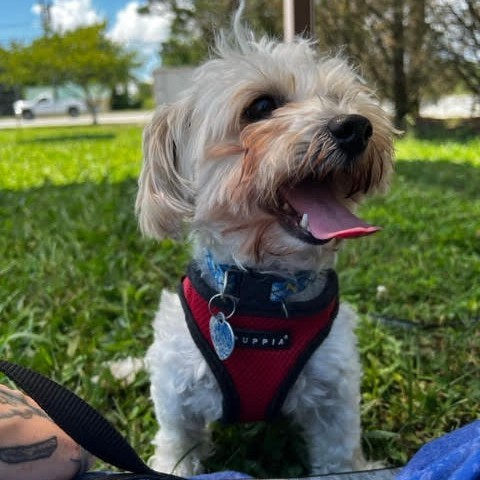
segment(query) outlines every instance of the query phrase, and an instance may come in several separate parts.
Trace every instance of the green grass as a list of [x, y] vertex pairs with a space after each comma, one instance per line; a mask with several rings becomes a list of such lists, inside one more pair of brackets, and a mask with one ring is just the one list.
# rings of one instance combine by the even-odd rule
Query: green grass
[[[149, 444], [156, 426], [148, 394], [148, 380], [143, 372], [129, 387], [112, 378], [105, 362], [129, 356], [142, 356], [151, 341], [151, 322], [162, 287], [175, 286], [189, 256], [186, 246], [168, 241], [159, 244], [141, 239], [132, 211], [141, 159], [141, 129], [137, 127], [81, 127], [76, 128], [0, 131], [0, 356], [30, 366], [55, 378], [99, 408], [129, 439], [145, 459], [153, 452]], [[480, 195], [480, 141], [477, 137], [442, 136], [433, 140], [408, 137], [397, 142], [397, 170], [390, 195], [367, 202], [361, 216], [385, 228], [380, 234], [348, 243], [340, 256], [339, 268], [342, 298], [354, 304], [362, 316], [359, 334], [365, 373], [363, 383], [364, 444], [369, 456], [396, 464], [404, 463], [425, 441], [477, 418], [480, 401]], [[214, 430], [222, 445], [209, 464], [211, 469], [234, 468], [258, 475], [302, 475], [305, 454], [298, 436], [282, 434], [287, 425], [279, 422], [268, 428], [250, 425], [242, 431], [249, 441], [240, 443], [238, 428]]]

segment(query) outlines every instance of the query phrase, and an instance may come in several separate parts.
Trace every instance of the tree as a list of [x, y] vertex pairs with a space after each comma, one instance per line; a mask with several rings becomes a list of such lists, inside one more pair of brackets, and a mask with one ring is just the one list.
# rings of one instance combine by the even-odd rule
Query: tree
[[448, 61], [467, 89], [480, 98], [480, 2], [476, 0], [465, 0], [459, 1], [437, 0], [435, 4], [435, 9], [432, 16], [433, 23], [439, 39], [439, 55]]
[[326, 0], [321, 0], [317, 8], [317, 18], [319, 23], [317, 29], [320, 46], [327, 49], [343, 46], [347, 53], [362, 69], [364, 76], [376, 85], [382, 97], [391, 101], [394, 109], [394, 120], [397, 127], [405, 129], [407, 116], [418, 118], [421, 98], [426, 94], [435, 93], [439, 84], [431, 81], [439, 71], [444, 72], [445, 66], [440, 62], [434, 46], [436, 37], [428, 22], [431, 0], [339, 0], [333, 3]]
[[97, 93], [100, 86], [110, 88], [119, 83], [126, 83], [131, 76], [130, 71], [138, 65], [135, 54], [127, 51], [107, 38], [105, 33], [106, 23], [101, 23], [92, 26], [82, 27], [62, 33], [55, 33], [36, 39], [29, 45], [24, 46], [16, 44], [0, 53], [0, 81], [13, 85], [50, 84], [56, 86], [67, 83], [72, 83], [79, 86], [83, 93], [83, 97], [92, 116], [93, 123], [97, 123], [98, 97]]
[[[232, 15], [238, 4], [238, 0], [220, 0], [216, 2], [213, 10], [211, 0], [194, 0], [187, 2], [180, 0], [147, 0], [147, 2], [139, 11], [146, 14], [163, 14], [167, 11], [173, 13], [173, 20], [171, 26], [171, 33], [169, 39], [161, 45], [160, 50], [163, 65], [167, 66], [190, 65], [198, 64], [207, 57], [216, 32], [222, 29], [227, 29], [231, 25]], [[246, 6], [245, 17], [252, 27], [259, 32], [279, 35], [281, 31], [282, 0], [273, 0], [268, 2], [257, 0], [249, 0]]]

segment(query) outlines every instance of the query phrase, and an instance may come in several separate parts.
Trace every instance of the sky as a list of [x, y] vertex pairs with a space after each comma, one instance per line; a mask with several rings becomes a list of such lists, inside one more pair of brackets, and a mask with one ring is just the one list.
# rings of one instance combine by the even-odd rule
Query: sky
[[[168, 37], [169, 29], [169, 18], [164, 15], [140, 15], [135, 11], [142, 2], [129, 0], [47, 0], [52, 4], [51, 13], [53, 29], [63, 31], [105, 20], [107, 21], [108, 36], [113, 40], [122, 44], [128, 48], [136, 50], [144, 64], [137, 73], [143, 81], [149, 78], [154, 68], [159, 66], [160, 60], [158, 53], [160, 43]], [[0, 0], [0, 31], [0, 44], [5, 47], [12, 41], [27, 43], [43, 34], [40, 10], [38, 6], [39, 0]]]

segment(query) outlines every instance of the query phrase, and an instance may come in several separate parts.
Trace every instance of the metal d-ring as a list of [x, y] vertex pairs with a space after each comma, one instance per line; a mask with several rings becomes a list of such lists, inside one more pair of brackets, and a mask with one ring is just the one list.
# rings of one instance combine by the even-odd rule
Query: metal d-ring
[[236, 308], [236, 302], [235, 298], [231, 295], [220, 293], [213, 295], [210, 299], [208, 303], [208, 309], [211, 315], [215, 315], [215, 314], [212, 310], [212, 304], [215, 299], [219, 298], [223, 300], [226, 299], [230, 300], [232, 304], [232, 307], [230, 313], [226, 314], [224, 312], [225, 318], [225, 319], [229, 319], [230, 318], [235, 314]]

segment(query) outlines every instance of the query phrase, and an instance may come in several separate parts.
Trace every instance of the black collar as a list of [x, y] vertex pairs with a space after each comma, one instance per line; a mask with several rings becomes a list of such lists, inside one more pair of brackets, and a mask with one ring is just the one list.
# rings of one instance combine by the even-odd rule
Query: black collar
[[270, 317], [280, 317], [285, 318], [287, 311], [289, 318], [310, 315], [328, 307], [334, 298], [338, 299], [339, 293], [338, 278], [334, 269], [327, 269], [325, 286], [318, 296], [309, 300], [301, 302], [297, 301], [271, 302], [272, 285], [282, 280], [282, 277], [270, 274], [261, 274], [252, 270], [240, 270], [234, 267], [229, 270], [223, 293], [223, 297], [206, 283], [201, 272], [196, 263], [191, 263], [188, 268], [187, 274], [194, 287], [203, 298], [208, 301], [216, 296], [213, 304], [216, 308], [229, 310], [231, 306], [231, 298], [235, 299], [235, 313], [246, 315], [258, 314]]

